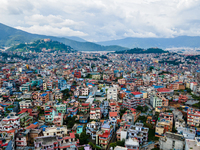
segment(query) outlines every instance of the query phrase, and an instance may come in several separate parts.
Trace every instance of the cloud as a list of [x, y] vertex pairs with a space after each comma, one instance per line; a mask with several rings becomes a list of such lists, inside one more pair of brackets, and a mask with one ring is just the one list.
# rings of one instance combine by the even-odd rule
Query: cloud
[[200, 14], [200, 0], [169, 0], [165, 1], [161, 0], [136, 0], [132, 1], [128, 0], [84, 0], [40, 0], [4, 0], [0, 2], [0, 19], [2, 23], [33, 33], [57, 36], [80, 36], [91, 41], [101, 41], [124, 38], [127, 37], [173, 37], [183, 35], [195, 36], [200, 34], [200, 18], [198, 14]]

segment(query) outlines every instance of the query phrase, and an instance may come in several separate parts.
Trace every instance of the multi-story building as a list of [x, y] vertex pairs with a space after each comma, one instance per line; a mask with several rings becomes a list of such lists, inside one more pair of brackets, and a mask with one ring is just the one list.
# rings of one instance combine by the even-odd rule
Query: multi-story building
[[69, 133], [69, 136], [43, 136], [35, 138], [34, 144], [35, 150], [39, 150], [44, 149], [42, 150], [49, 149], [58, 149], [62, 150], [71, 148], [75, 150], [76, 149], [79, 142], [79, 140], [76, 141], [75, 138], [75, 134], [73, 133]]
[[62, 126], [64, 127], [49, 127], [45, 128], [44, 132], [43, 130], [43, 135], [46, 136], [56, 136], [54, 135], [61, 137], [62, 137], [66, 136], [69, 132], [66, 126]]
[[0, 123], [0, 130], [3, 131], [9, 131], [14, 129], [18, 129], [20, 126], [20, 117], [19, 116], [15, 116], [15, 114], [14, 113], [10, 113], [7, 117], [3, 118]]
[[102, 123], [93, 121], [89, 123], [87, 123], [86, 131], [86, 135], [87, 134], [91, 135], [92, 140], [95, 140], [96, 138], [96, 133], [100, 130], [101, 126], [101, 124]]
[[173, 133], [169, 132], [166, 132], [164, 136], [165, 137], [160, 137], [159, 141], [160, 149], [163, 150], [169, 150], [173, 149], [178, 150], [183, 150], [184, 146], [184, 144], [185, 140], [183, 135]]
[[54, 109], [49, 107], [46, 107], [45, 112], [45, 122], [50, 123], [52, 123], [54, 119], [55, 113], [56, 113]]
[[95, 120], [101, 119], [101, 111], [99, 107], [92, 107], [90, 110], [90, 119]]
[[197, 110], [192, 108], [188, 108], [187, 113], [187, 124], [193, 126], [199, 126], [200, 124], [200, 111]]
[[113, 100], [117, 101], [118, 99], [118, 95], [117, 97], [118, 92], [116, 87], [110, 87], [109, 89], [108, 87], [107, 94], [107, 100], [113, 99]]
[[185, 139], [194, 139], [196, 135], [196, 130], [188, 128], [178, 127], [177, 130], [178, 133], [183, 135]]
[[129, 150], [139, 150], [140, 144], [139, 146], [139, 141], [135, 138], [128, 138], [125, 142], [125, 147]]
[[42, 101], [43, 104], [47, 103], [49, 100], [49, 94], [47, 93], [43, 93], [39, 96], [39, 100]]
[[89, 88], [81, 88], [80, 91], [80, 95], [87, 96], [89, 93]]
[[195, 137], [194, 141], [193, 139], [186, 139], [185, 142], [185, 149], [183, 150], [199, 150], [200, 148], [200, 137]]
[[63, 124], [63, 114], [61, 113], [59, 113], [55, 115], [53, 119], [53, 124], [56, 126], [62, 126]]
[[88, 112], [90, 111], [89, 106], [90, 103], [81, 103], [79, 106], [79, 112], [89, 113]]
[[140, 105], [141, 106], [145, 106], [145, 100], [142, 98], [136, 98], [134, 97], [130, 94], [129, 94], [127, 95], [123, 98], [123, 102], [122, 106], [125, 108], [131, 109], [132, 108], [138, 108], [136, 107]]
[[27, 127], [28, 126], [33, 122], [32, 109], [25, 109], [21, 110], [18, 114], [20, 118], [20, 123], [21, 127]]
[[157, 107], [161, 107], [162, 105], [162, 99], [161, 99], [156, 96], [151, 95], [150, 99], [150, 103], [153, 108]]
[[179, 98], [178, 102], [181, 103], [183, 103], [187, 102], [188, 98], [186, 95], [180, 95]]
[[19, 130], [17, 134], [15, 136], [15, 140], [17, 148], [22, 147], [30, 146], [29, 143], [29, 138], [30, 140], [29, 135], [29, 131], [31, 130], [24, 130], [26, 131]]
[[161, 119], [163, 120], [158, 121], [160, 120], [157, 121], [155, 131], [155, 136], [160, 137], [160, 136], [164, 136], [164, 133], [168, 131], [172, 131], [172, 125], [170, 121], [169, 120]]
[[186, 125], [185, 120], [183, 118], [183, 114], [178, 110], [174, 110], [173, 113], [174, 117], [174, 121], [175, 127], [176, 129], [180, 127], [185, 127]]
[[32, 106], [32, 101], [30, 100], [24, 100], [19, 102], [20, 110], [28, 108], [31, 108]]
[[67, 109], [66, 104], [56, 104], [55, 107], [57, 113], [61, 113], [65, 114]]
[[100, 145], [102, 148], [102, 149], [106, 149], [113, 135], [114, 129], [113, 131], [113, 126], [108, 122], [106, 122], [102, 124], [101, 129], [100, 131], [96, 133], [97, 137], [96, 135], [96, 144]]
[[143, 123], [136, 123], [135, 125], [131, 125], [129, 129], [128, 130], [128, 137], [131, 138], [136, 138], [138, 139], [140, 143], [147, 142], [148, 138], [148, 134], [149, 128], [143, 127]]
[[110, 107], [110, 111], [113, 112], [119, 112], [120, 110], [120, 106], [119, 108], [118, 103], [114, 102], [110, 102], [109, 105]]

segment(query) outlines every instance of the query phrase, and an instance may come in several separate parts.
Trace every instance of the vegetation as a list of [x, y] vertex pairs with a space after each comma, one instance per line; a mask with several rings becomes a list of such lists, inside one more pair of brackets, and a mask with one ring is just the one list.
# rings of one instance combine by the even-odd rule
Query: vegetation
[[124, 147], [125, 145], [125, 139], [121, 140], [123, 141], [117, 141], [110, 144], [110, 148], [111, 147], [115, 148], [116, 146], [120, 146]]
[[64, 100], [68, 99], [71, 95], [69, 89], [66, 89], [60, 92], [64, 93], [63, 94], [63, 98]]
[[29, 51], [42, 52], [43, 50], [58, 51], [72, 52], [74, 51], [71, 47], [57, 41], [53, 41], [51, 40], [46, 42], [43, 40], [38, 40], [32, 43], [26, 44], [21, 43], [23, 44], [16, 45], [8, 49], [8, 51], [14, 51], [29, 52]]
[[149, 129], [148, 136], [148, 141], [156, 141], [160, 138], [156, 137], [155, 136], [155, 129]]
[[153, 53], [168, 53], [168, 51], [165, 51], [161, 49], [157, 48], [148, 48], [147, 50], [140, 48], [133, 48], [133, 49], [121, 51], [117, 51], [114, 53], [121, 54], [125, 54], [123, 53], [130, 54], [138, 54]]
[[143, 123], [145, 123], [147, 119], [147, 117], [145, 116], [139, 116], [137, 120], [138, 123], [139, 121]]
[[74, 125], [76, 121], [75, 122], [76, 116], [72, 116], [74, 117], [68, 117], [63, 121], [63, 125], [67, 125], [67, 128], [72, 128]]
[[141, 106], [137, 106], [136, 110], [143, 112], [145, 112], [149, 109], [148, 108], [147, 106], [143, 107]]

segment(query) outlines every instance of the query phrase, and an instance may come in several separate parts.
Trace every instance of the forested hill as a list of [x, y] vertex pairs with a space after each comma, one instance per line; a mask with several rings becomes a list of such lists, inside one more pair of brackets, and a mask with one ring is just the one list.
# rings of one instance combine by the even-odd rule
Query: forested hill
[[37, 41], [26, 44], [25, 43], [21, 44], [15, 45], [8, 49], [8, 51], [13, 51], [28, 52], [32, 51], [33, 52], [46, 52], [59, 51], [68, 52], [66, 53], [74, 52], [74, 49], [69, 46], [66, 45], [57, 41], [53, 41], [49, 39], [45, 39], [40, 40], [37, 40]]
[[153, 53], [168, 53], [168, 51], [165, 51], [161, 49], [157, 48], [150, 48], [146, 49], [138, 48], [133, 48], [133, 49], [121, 51], [117, 51], [114, 53], [121, 54], [138, 54]]

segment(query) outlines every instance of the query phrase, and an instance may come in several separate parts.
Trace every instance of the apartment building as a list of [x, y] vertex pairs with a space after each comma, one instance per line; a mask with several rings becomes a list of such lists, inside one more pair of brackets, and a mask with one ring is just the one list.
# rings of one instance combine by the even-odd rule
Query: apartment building
[[155, 131], [155, 136], [158, 137], [164, 136], [164, 133], [168, 131], [170, 131], [171, 133], [172, 129], [172, 125], [170, 121], [169, 120], [161, 119], [163, 120], [158, 121], [160, 120], [157, 121]]
[[43, 93], [39, 96], [39, 100], [42, 101], [43, 104], [47, 103], [49, 100], [49, 93]]
[[30, 100], [24, 100], [19, 102], [20, 110], [30, 108], [32, 107], [32, 101]]
[[166, 132], [164, 136], [165, 137], [160, 137], [159, 141], [160, 149], [163, 150], [169, 150], [173, 149], [178, 150], [183, 150], [184, 146], [184, 144], [185, 140], [183, 135], [173, 133], [169, 132]]
[[20, 118], [20, 126], [23, 127], [27, 127], [28, 126], [33, 122], [32, 109], [25, 109], [21, 110], [18, 114]]
[[129, 139], [125, 140], [125, 147], [129, 150], [139, 150], [140, 145], [139, 144], [139, 140], [135, 138], [127, 138]]
[[147, 142], [148, 138], [148, 134], [149, 128], [143, 127], [143, 123], [136, 123], [135, 125], [131, 125], [129, 129], [128, 130], [128, 137], [131, 138], [136, 138], [138, 139], [140, 143]]
[[133, 108], [137, 108], [138, 105], [139, 107], [139, 105], [144, 107], [145, 105], [145, 100], [142, 98], [136, 98], [131, 95], [132, 94], [127, 94], [123, 99], [122, 107], [130, 109]]
[[9, 131], [14, 129], [18, 129], [20, 126], [20, 117], [19, 116], [15, 116], [15, 114], [14, 113], [10, 113], [7, 117], [3, 118], [0, 123], [0, 130], [3, 131]]
[[112, 99], [116, 101], [118, 100], [118, 94], [117, 87], [110, 87], [109, 89], [108, 87], [107, 94], [107, 100], [108, 100]]
[[96, 138], [96, 133], [100, 130], [101, 126], [101, 124], [102, 123], [93, 121], [89, 123], [87, 123], [86, 131], [86, 135], [87, 134], [91, 135], [92, 140], [95, 140]]
[[153, 108], [157, 107], [161, 107], [162, 106], [162, 102], [163, 100], [162, 99], [157, 97], [158, 96], [151, 95], [150, 99], [150, 103]]
[[101, 119], [101, 111], [99, 107], [92, 107], [90, 110], [90, 119], [95, 120]]
[[188, 108], [187, 113], [187, 124], [193, 126], [199, 126], [200, 124], [200, 111], [197, 110], [192, 108]]
[[89, 93], [89, 88], [81, 88], [80, 91], [80, 95], [85, 96], [87, 96]]
[[49, 107], [46, 107], [45, 111], [44, 109], [45, 115], [45, 122], [50, 123], [52, 123], [54, 119], [55, 113], [56, 113], [54, 109]]
[[186, 95], [180, 95], [179, 98], [178, 102], [181, 103], [183, 103], [187, 102], [188, 98]]
[[65, 114], [67, 109], [66, 104], [62, 104], [56, 103], [58, 104], [54, 105], [55, 108], [57, 113], [61, 113]]
[[79, 108], [79, 112], [89, 113], [88, 112], [90, 111], [89, 107], [90, 109], [89, 104], [91, 103], [80, 103]]

